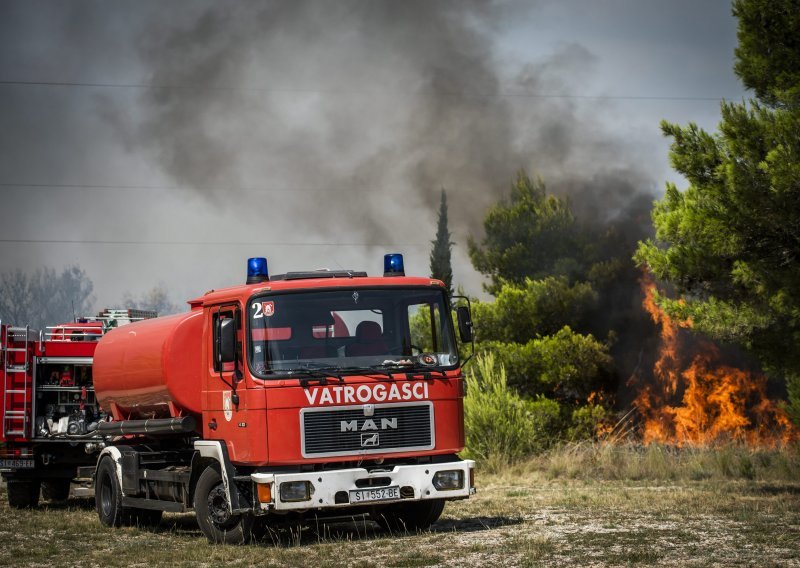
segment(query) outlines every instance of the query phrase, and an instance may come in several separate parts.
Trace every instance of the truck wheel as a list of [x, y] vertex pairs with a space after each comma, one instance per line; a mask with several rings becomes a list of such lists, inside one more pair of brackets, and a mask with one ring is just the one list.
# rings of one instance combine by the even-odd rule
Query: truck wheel
[[250, 514], [232, 515], [230, 511], [230, 507], [218, 463], [206, 468], [199, 477], [195, 491], [194, 501], [197, 520], [202, 531], [211, 544], [243, 544], [249, 541], [253, 536], [254, 516]]
[[122, 493], [116, 471], [116, 467], [112, 459], [105, 456], [101, 461], [96, 473], [95, 492], [96, 509], [101, 523], [109, 527], [118, 527], [124, 524], [125, 520], [131, 516], [131, 510], [122, 506]]
[[40, 482], [27, 480], [9, 480], [7, 483], [7, 491], [9, 506], [16, 509], [33, 508], [38, 505], [40, 493]]
[[424, 500], [385, 506], [378, 509], [371, 515], [372, 519], [386, 530], [393, 532], [414, 532], [428, 529], [440, 516], [444, 508], [445, 500]]
[[55, 479], [42, 482], [42, 497], [48, 501], [64, 501], [68, 499], [70, 492], [71, 480], [67, 479]]
[[158, 525], [164, 512], [157, 510], [142, 509], [122, 506], [122, 494], [116, 471], [116, 466], [111, 458], [106, 457], [101, 461], [96, 473], [95, 494], [96, 508], [101, 523], [110, 527], [130, 526], [149, 527]]

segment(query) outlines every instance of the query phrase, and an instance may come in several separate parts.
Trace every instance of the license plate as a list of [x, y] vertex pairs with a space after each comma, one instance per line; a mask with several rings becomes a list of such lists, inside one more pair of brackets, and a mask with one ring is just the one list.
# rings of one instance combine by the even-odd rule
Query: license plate
[[34, 469], [34, 459], [0, 459], [0, 468], [4, 468], [6, 469], [10, 468], [17, 469]]
[[390, 486], [388, 487], [374, 488], [366, 489], [352, 490], [349, 492], [350, 496], [350, 503], [361, 503], [378, 501], [395, 500], [400, 499], [400, 491], [399, 486]]

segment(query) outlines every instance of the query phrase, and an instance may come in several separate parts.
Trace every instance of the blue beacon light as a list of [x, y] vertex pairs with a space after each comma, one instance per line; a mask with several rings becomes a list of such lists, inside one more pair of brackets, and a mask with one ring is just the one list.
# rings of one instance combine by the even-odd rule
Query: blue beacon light
[[402, 254], [398, 253], [393, 253], [384, 255], [384, 277], [397, 276], [405, 276], [403, 260]]
[[268, 271], [267, 259], [263, 257], [254, 257], [248, 259], [247, 268], [247, 277], [246, 284], [254, 284], [264, 282], [269, 280]]

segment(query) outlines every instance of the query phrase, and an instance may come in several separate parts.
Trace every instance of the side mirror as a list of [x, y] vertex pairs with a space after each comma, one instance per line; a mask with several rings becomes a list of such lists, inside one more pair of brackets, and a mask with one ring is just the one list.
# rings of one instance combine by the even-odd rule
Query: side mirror
[[462, 343], [468, 343], [473, 341], [473, 331], [470, 311], [467, 306], [460, 306], [456, 308], [457, 318], [459, 333]]
[[236, 332], [234, 319], [228, 318], [224, 318], [219, 321], [218, 339], [219, 343], [218, 356], [221, 363], [227, 363], [236, 361]]

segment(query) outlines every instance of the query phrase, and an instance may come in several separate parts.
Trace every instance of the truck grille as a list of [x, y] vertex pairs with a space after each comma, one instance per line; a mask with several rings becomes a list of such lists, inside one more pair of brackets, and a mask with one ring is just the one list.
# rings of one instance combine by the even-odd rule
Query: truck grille
[[429, 401], [424, 403], [372, 405], [361, 405], [320, 409], [310, 408], [301, 410], [301, 425], [302, 453], [304, 457], [321, 457], [341, 455], [355, 455], [430, 449], [434, 447], [434, 430], [433, 407]]

